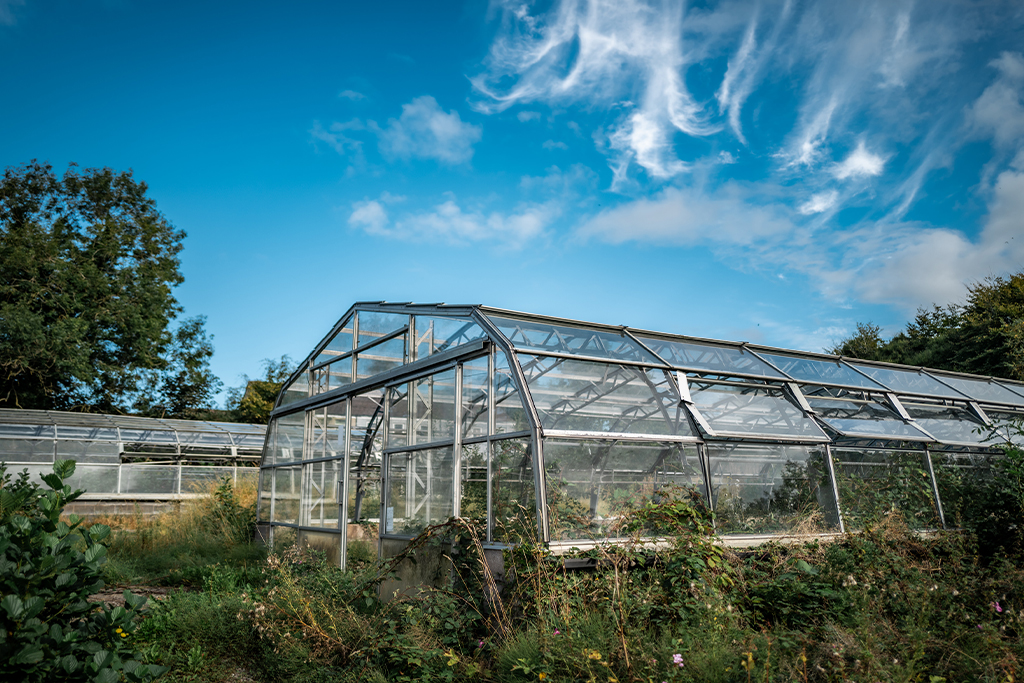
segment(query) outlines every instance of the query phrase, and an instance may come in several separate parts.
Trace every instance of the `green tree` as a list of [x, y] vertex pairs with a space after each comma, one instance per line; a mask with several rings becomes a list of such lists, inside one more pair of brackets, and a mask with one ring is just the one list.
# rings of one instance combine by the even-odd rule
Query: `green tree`
[[221, 380], [214, 375], [210, 368], [210, 361], [214, 352], [212, 337], [205, 330], [206, 316], [196, 316], [182, 321], [173, 332], [165, 354], [165, 367], [159, 371], [147, 371], [143, 381], [144, 387], [133, 401], [134, 412], [153, 417], [169, 417], [185, 419], [204, 419], [213, 406], [213, 399], [222, 386]]
[[6, 169], [0, 182], [0, 406], [48, 409], [90, 409], [118, 412], [138, 386], [141, 371], [165, 367], [164, 354], [171, 340], [166, 327], [180, 309], [171, 289], [182, 281], [178, 257], [185, 233], [172, 227], [146, 194], [147, 185], [134, 179], [131, 172], [116, 172], [108, 168], [79, 170], [72, 164], [60, 179], [49, 164], [34, 162]]
[[264, 373], [261, 379], [252, 380], [246, 375], [242, 375], [245, 382], [242, 386], [230, 388], [228, 392], [227, 407], [239, 422], [266, 424], [269, 422], [269, 416], [277, 396], [283, 384], [294, 371], [296, 366], [294, 361], [287, 355], [283, 355], [279, 360], [266, 359], [262, 361]]

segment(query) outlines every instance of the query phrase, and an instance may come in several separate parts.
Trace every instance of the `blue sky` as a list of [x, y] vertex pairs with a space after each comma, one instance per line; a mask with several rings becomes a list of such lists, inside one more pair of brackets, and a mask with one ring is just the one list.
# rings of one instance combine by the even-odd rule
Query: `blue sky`
[[739, 1], [715, 3], [601, 2], [160, 3], [125, 0], [0, 0], [0, 166], [46, 159], [61, 172], [67, 164], [135, 170], [166, 217], [188, 233], [181, 261], [186, 281], [176, 292], [188, 315], [205, 314], [217, 351], [212, 368], [230, 386], [259, 371], [260, 359], [288, 354], [300, 360], [355, 300], [475, 303], [694, 335], [818, 351], [869, 319], [895, 333], [919, 306], [961, 300], [967, 283], [1024, 269], [1024, 5], [1019, 2], [835, 2]]

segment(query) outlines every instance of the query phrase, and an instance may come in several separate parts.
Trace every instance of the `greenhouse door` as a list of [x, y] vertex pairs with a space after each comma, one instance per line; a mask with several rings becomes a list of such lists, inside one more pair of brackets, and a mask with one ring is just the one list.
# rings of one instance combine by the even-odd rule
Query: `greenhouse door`
[[342, 506], [345, 475], [345, 433], [347, 402], [343, 401], [333, 405], [308, 411], [306, 415], [306, 442], [303, 449], [301, 511], [299, 539], [300, 543], [325, 552], [330, 561], [341, 566], [344, 561], [343, 551], [345, 546]]

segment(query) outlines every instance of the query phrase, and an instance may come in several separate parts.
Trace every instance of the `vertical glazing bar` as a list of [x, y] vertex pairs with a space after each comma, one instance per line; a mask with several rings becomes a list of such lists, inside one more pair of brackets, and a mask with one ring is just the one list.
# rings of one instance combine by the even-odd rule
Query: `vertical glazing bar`
[[117, 493], [120, 494], [122, 493], [122, 469], [124, 465], [123, 462], [118, 464], [117, 477]]
[[350, 472], [349, 463], [350, 455], [351, 409], [352, 400], [348, 398], [345, 402], [344, 436], [341, 440], [342, 452], [341, 495], [339, 499], [339, 525], [341, 536], [340, 566], [343, 571], [346, 567], [347, 555], [348, 508], [350, 481]]
[[353, 352], [350, 357], [351, 363], [351, 382], [358, 382], [357, 369], [357, 355], [354, 350], [359, 344], [359, 315], [357, 311], [353, 315]]
[[534, 472], [535, 480], [538, 530], [540, 535], [540, 540], [545, 543], [549, 542], [547, 501], [546, 492], [546, 478], [543, 471], [543, 438], [535, 427], [532, 431], [532, 437], [534, 448]]
[[697, 443], [698, 458], [702, 471], [702, 475], [704, 479], [705, 487], [706, 502], [709, 510], [714, 511], [714, 507], [712, 493], [712, 487], [711, 472], [709, 456], [705, 443]]
[[926, 445], [924, 451], [924, 458], [931, 483], [935, 502], [942, 528], [947, 528], [936, 476], [934, 470], [928, 446]]
[[[486, 491], [486, 542], [493, 542], [494, 515], [493, 510], [493, 496], [492, 443], [490, 439], [486, 442]], [[487, 390], [488, 394], [487, 407], [487, 433], [492, 438], [495, 432], [495, 399], [494, 382], [495, 352], [493, 346], [488, 354]]]
[[835, 471], [834, 463], [831, 450], [831, 446], [825, 443], [826, 461], [834, 503], [836, 507], [840, 533], [846, 533], [845, 524], [838, 491], [839, 486]]
[[454, 517], [461, 517], [462, 475], [462, 451], [461, 447], [462, 435], [462, 401], [463, 389], [462, 385], [463, 373], [463, 363], [457, 363], [455, 370], [454, 424], [453, 465], [453, 493], [454, 499], [452, 508]]

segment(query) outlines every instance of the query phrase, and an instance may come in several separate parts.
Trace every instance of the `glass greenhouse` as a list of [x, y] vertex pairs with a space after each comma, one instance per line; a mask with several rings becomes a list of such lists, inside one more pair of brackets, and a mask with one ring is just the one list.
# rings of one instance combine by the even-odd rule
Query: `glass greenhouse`
[[[28, 469], [33, 480], [38, 481], [38, 474], [51, 473], [54, 460], [67, 459], [76, 460], [76, 471], [68, 483], [74, 488], [84, 489], [87, 493], [69, 510], [81, 513], [90, 507], [82, 504], [87, 501], [108, 503], [176, 500], [193, 496], [211, 482], [229, 476], [236, 481], [257, 477], [266, 428], [260, 425], [33, 410], [0, 409], [0, 462], [6, 463], [9, 474]], [[121, 509], [107, 506], [107, 512]]]
[[686, 495], [714, 510], [717, 533], [729, 544], [746, 545], [777, 536], [834, 533], [859, 527], [874, 516], [898, 509], [915, 529], [933, 529], [956, 524], [962, 482], [984, 471], [1006, 441], [1021, 439], [1014, 426], [1024, 415], [1024, 384], [1003, 380], [539, 316], [478, 306], [359, 303], [353, 306], [306, 358], [278, 395], [260, 465], [259, 532], [272, 542], [302, 542], [325, 550], [337, 561], [394, 557], [424, 528], [457, 516], [486, 525], [487, 547], [497, 549], [529, 533], [557, 552], [626, 536], [625, 511], [669, 495]]

